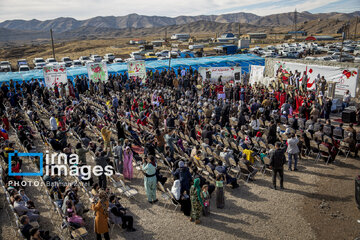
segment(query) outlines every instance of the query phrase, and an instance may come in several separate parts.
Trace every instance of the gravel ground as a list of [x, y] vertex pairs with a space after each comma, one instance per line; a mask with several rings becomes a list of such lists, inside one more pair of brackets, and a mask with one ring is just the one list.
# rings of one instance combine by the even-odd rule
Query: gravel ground
[[[142, 175], [135, 170], [135, 179], [126, 183], [137, 189], [139, 193], [134, 201], [122, 196], [121, 203], [128, 208], [128, 213], [134, 216], [136, 232], [130, 233], [116, 228], [110, 234], [112, 239], [215, 239], [310, 239], [353, 239], [360, 236], [360, 226], [356, 221], [359, 217], [359, 212], [356, 208], [354, 201], [354, 177], [359, 174], [360, 162], [352, 158], [345, 159], [340, 157], [336, 164], [326, 165], [322, 162], [315, 163], [313, 158], [306, 159], [299, 162], [299, 172], [292, 172], [285, 170], [285, 190], [271, 190], [271, 175], [258, 173], [255, 182], [246, 183], [241, 179], [239, 188], [233, 189], [225, 188], [225, 209], [214, 209], [214, 196], [211, 202], [211, 215], [207, 217], [201, 217], [201, 225], [195, 225], [179, 211], [173, 211], [173, 206], [165, 208], [163, 199], [158, 195], [159, 203], [152, 205], [147, 202], [143, 184]], [[14, 224], [14, 219], [8, 217], [5, 210], [1, 208], [0, 215], [0, 239], [19, 239], [15, 235], [13, 228]], [[46, 212], [46, 208], [40, 207], [43, 212], [40, 222], [45, 229], [53, 229], [45, 219], [51, 216], [52, 212]], [[30, 190], [30, 196], [39, 194], [39, 190]], [[86, 239], [94, 239], [94, 234], [90, 233]], [[5, 193], [1, 192], [1, 200], [3, 201]], [[168, 183], [165, 187], [171, 187]], [[88, 229], [94, 229], [88, 225]]]

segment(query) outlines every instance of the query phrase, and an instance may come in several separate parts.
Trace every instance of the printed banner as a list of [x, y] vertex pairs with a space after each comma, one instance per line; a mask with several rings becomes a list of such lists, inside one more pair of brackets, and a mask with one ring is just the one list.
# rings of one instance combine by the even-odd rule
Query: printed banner
[[142, 79], [143, 84], [146, 80], [146, 70], [145, 61], [141, 60], [137, 61], [132, 61], [128, 62], [128, 74], [129, 78], [132, 77], [140, 77], [138, 78]]
[[203, 81], [205, 80], [209, 80], [212, 82], [217, 83], [220, 76], [223, 83], [228, 82], [232, 83], [236, 83], [241, 82], [241, 67], [199, 67], [199, 72], [202, 77]]
[[53, 88], [55, 85], [59, 86], [60, 84], [61, 83], [66, 84], [67, 82], [67, 75], [66, 68], [64, 64], [61, 64], [59, 65], [44, 66], [43, 68], [43, 72], [45, 81], [45, 85], [49, 88]]
[[107, 82], [108, 80], [108, 71], [106, 63], [102, 62], [98, 62], [100, 63], [87, 63], [87, 68], [89, 79], [90, 80], [91, 80], [94, 82], [100, 82], [98, 81]]
[[264, 74], [265, 66], [257, 65], [251, 65], [250, 77], [249, 81], [251, 85], [257, 82], [258, 83], [266, 84], [263, 82], [264, 78]]
[[308, 77], [307, 83], [307, 87], [310, 91], [316, 89], [315, 80], [318, 75], [323, 76], [327, 82], [336, 82], [335, 95], [343, 96], [346, 91], [349, 90], [352, 97], [356, 97], [356, 92], [358, 73], [358, 69], [354, 68], [347, 68], [326, 66], [316, 65], [310, 65], [298, 63], [277, 61], [274, 67], [274, 73], [275, 77], [277, 72], [280, 69], [283, 73], [288, 74], [291, 70], [293, 74], [296, 70], [301, 73], [300, 85], [301, 84], [302, 78], [304, 71], [305, 71]]

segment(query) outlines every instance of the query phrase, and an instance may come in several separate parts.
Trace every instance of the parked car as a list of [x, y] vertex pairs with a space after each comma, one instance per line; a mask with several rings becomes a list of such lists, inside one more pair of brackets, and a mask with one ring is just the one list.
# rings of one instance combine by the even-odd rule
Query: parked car
[[124, 62], [122, 58], [115, 58], [113, 62], [114, 63], [120, 63]]
[[161, 51], [156, 53], [155, 55], [158, 57], [168, 57], [169, 55], [169, 51], [167, 50], [163, 50]]
[[308, 56], [303, 59], [305, 60], [310, 60], [314, 61], [317, 60], [317, 57], [314, 57]]
[[79, 58], [79, 62], [80, 60], [83, 65], [87, 62], [85, 61], [90, 61], [90, 57], [86, 56], [82, 56]]
[[43, 58], [35, 58], [33, 59], [34, 69], [36, 69], [41, 68], [46, 65], [46, 63]]
[[349, 61], [353, 61], [354, 59], [354, 57], [346, 53], [344, 53], [336, 52], [331, 55], [331, 56], [338, 61], [340, 61], [340, 54], [341, 56], [341, 61], [344, 62]]
[[46, 61], [47, 64], [57, 64], [58, 63], [55, 58], [47, 58]]
[[11, 72], [11, 63], [8, 61], [1, 61], [0, 64], [0, 72]]
[[145, 59], [155, 59], [153, 60], [157, 59], [157, 55], [156, 57], [155, 53], [151, 52], [147, 52], [149, 53], [145, 53]]
[[101, 62], [102, 60], [102, 58], [98, 55], [94, 54], [90, 56], [90, 60], [92, 60], [94, 62]]
[[107, 64], [111, 64], [110, 63], [108, 60], [104, 59], [100, 61], [103, 62]]
[[355, 57], [354, 59], [354, 63], [360, 63], [360, 57]]
[[28, 63], [26, 59], [21, 59], [17, 60], [17, 64], [18, 70], [20, 66], [23, 65], [28, 65]]
[[113, 62], [115, 58], [115, 55], [112, 53], [108, 53], [104, 55], [104, 59], [110, 62]]
[[20, 65], [19, 68], [19, 72], [31, 71], [30, 70], [30, 69], [28, 65]]
[[72, 67], [81, 67], [82, 65], [81, 61], [79, 60], [73, 60], [71, 68]]
[[63, 62], [64, 62], [66, 67], [71, 67], [73, 63], [73, 61], [68, 57], [64, 57], [60, 60]]

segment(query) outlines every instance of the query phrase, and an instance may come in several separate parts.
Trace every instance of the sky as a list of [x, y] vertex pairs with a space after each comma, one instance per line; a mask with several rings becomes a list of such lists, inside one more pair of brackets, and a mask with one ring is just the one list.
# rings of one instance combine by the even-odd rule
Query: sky
[[253, 13], [262, 16], [279, 13], [292, 12], [296, 8], [298, 12], [307, 11], [314, 13], [337, 12], [341, 12], [348, 13], [360, 10], [360, 0], [259, 0], [177, 0], [0, 0], [0, 22], [7, 20], [20, 19], [29, 20], [33, 19], [44, 20], [52, 19], [60, 17], [72, 17], [79, 20], [83, 20], [97, 16], [121, 16], [133, 13], [152, 16], [153, 15], [174, 17], [182, 15], [202, 15], [219, 14], [241, 12]]

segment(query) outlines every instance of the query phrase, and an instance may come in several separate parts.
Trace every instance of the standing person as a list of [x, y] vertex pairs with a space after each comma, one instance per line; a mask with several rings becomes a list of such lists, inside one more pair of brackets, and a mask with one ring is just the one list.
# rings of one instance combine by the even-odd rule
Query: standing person
[[111, 131], [106, 127], [104, 126], [101, 130], [101, 134], [104, 141], [104, 146], [106, 152], [111, 151], [110, 144], [111, 135]]
[[203, 200], [203, 215], [206, 216], [210, 215], [210, 195], [208, 191], [208, 185], [204, 184], [206, 185], [203, 185], [202, 189], [201, 196]]
[[122, 139], [119, 139], [118, 143], [113, 149], [114, 158], [115, 162], [116, 171], [120, 173], [124, 172], [123, 171], [123, 141], [124, 139], [120, 138]]
[[216, 202], [217, 208], [221, 208], [220, 209], [224, 208], [225, 204], [224, 192], [223, 183], [223, 177], [222, 175], [218, 175], [216, 178]]
[[332, 104], [332, 100], [330, 98], [326, 98], [326, 101], [324, 105], [324, 116], [325, 120], [331, 119], [330, 118], [330, 116]]
[[109, 202], [107, 198], [107, 194], [103, 191], [100, 191], [99, 196], [99, 201], [91, 205], [91, 209], [95, 212], [95, 228], [96, 238], [97, 240], [101, 240], [102, 238], [102, 233], [104, 236], [105, 240], [110, 240], [109, 234], [108, 221], [108, 212]]
[[275, 145], [275, 150], [273, 150], [270, 154], [270, 168], [272, 169], [273, 173], [273, 189], [277, 190], [276, 189], [276, 181], [277, 173], [279, 173], [280, 179], [280, 188], [283, 189], [284, 189], [283, 184], [283, 165], [285, 164], [286, 160], [284, 153], [285, 152], [281, 149], [280, 148], [281, 144], [280, 142], [276, 142]]
[[298, 155], [300, 151], [298, 146], [299, 140], [300, 139], [296, 138], [294, 133], [292, 133], [290, 138], [287, 141], [287, 145], [288, 145], [287, 149], [288, 157], [288, 168], [291, 172], [292, 170], [292, 159], [294, 159], [294, 171], [298, 171], [297, 167]]
[[191, 187], [190, 189], [191, 209], [191, 216], [190, 221], [195, 221], [195, 224], [199, 224], [200, 222], [200, 217], [202, 210], [203, 205], [203, 201], [201, 195], [200, 179], [198, 178], [197, 177], [194, 181], [194, 183]]
[[157, 166], [155, 162], [155, 158], [152, 156], [148, 159], [148, 164], [144, 158], [142, 169], [144, 173], [144, 184], [149, 203], [151, 203], [152, 204], [157, 202], [158, 201], [156, 197], [157, 180], [156, 175], [156, 168]]
[[54, 137], [56, 137], [56, 135], [58, 128], [56, 119], [54, 114], [53, 114], [50, 119], [50, 130], [54, 133]]
[[81, 143], [77, 143], [76, 148], [76, 154], [77, 154], [79, 158], [79, 162], [82, 164], [86, 165], [87, 164], [86, 157], [86, 153], [89, 152], [89, 151], [88, 147], [87, 149], [83, 148]]
[[124, 178], [131, 180], [133, 176], [133, 167], [132, 163], [133, 157], [133, 153], [128, 145], [125, 149], [125, 151], [123, 153], [123, 172]]
[[344, 95], [343, 98], [342, 110], [344, 110], [347, 106], [348, 108], [351, 99], [351, 95], [349, 91], [350, 90], [347, 90]]

